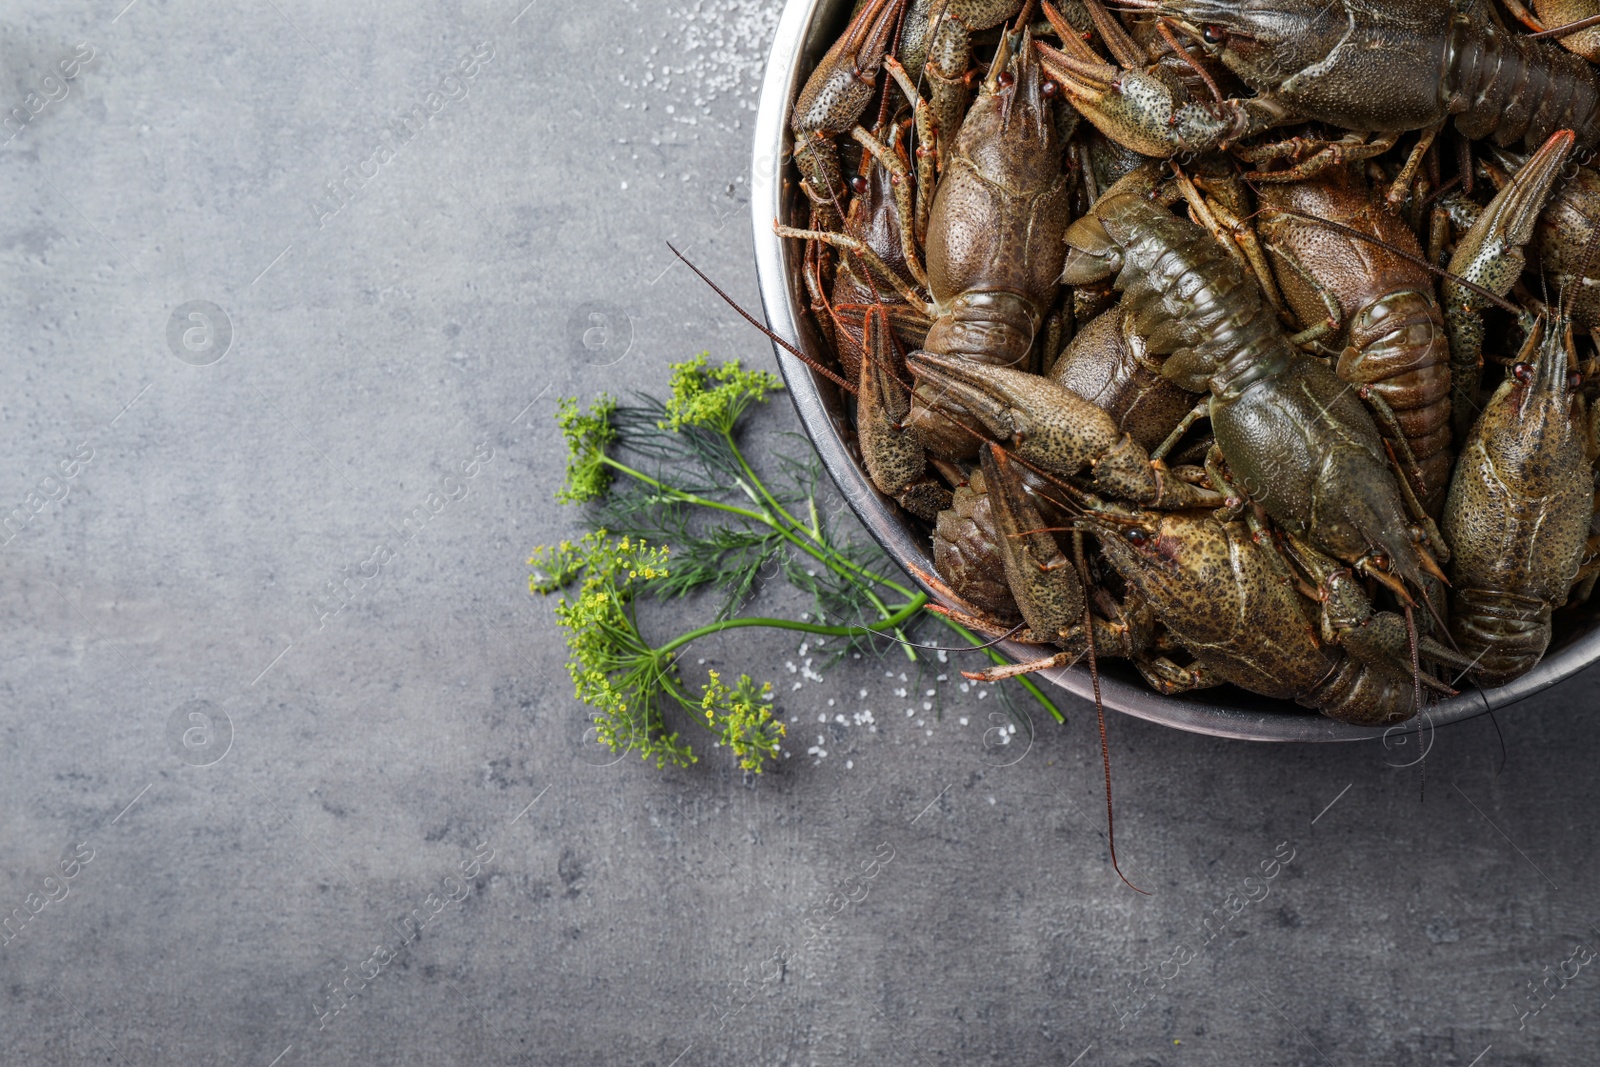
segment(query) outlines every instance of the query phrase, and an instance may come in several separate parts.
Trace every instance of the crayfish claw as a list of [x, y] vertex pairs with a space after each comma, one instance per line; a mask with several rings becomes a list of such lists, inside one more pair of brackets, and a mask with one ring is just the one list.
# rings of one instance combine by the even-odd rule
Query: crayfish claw
[[1466, 440], [1478, 411], [1485, 328], [1481, 312], [1493, 301], [1501, 304], [1523, 271], [1525, 260], [1523, 247], [1532, 239], [1535, 226], [1575, 146], [1575, 133], [1562, 129], [1550, 137], [1497, 193], [1458, 245], [1447, 269], [1453, 277], [1442, 282], [1443, 307], [1452, 356], [1452, 419], [1456, 440]]

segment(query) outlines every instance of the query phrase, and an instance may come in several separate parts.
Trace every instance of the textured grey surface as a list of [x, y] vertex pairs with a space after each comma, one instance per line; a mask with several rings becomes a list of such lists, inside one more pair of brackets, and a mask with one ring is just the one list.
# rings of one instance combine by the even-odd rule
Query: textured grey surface
[[[742, 0], [663, 7], [640, 3], [227, 4], [119, 2], [0, 7], [0, 105], [29, 119], [0, 150], [0, 324], [7, 339], [0, 498], [13, 521], [0, 553], [6, 655], [0, 665], [0, 917], [0, 1063], [39, 1064], [557, 1063], [562, 1064], [1593, 1064], [1600, 983], [1573, 945], [1598, 945], [1594, 671], [1501, 714], [1507, 762], [1486, 719], [1438, 732], [1421, 801], [1414, 746], [1249, 747], [1111, 719], [1119, 853], [1148, 898], [1122, 887], [1108, 867], [1097, 732], [1084, 705], [996, 760], [981, 742], [995, 703], [935, 682], [942, 718], [897, 695], [883, 663], [843, 663], [794, 691], [795, 644], [744, 633], [706, 646], [708, 663], [780, 678], [797, 754], [751, 787], [708, 745], [697, 767], [663, 773], [586, 747], [549, 609], [523, 587], [527, 549], [572, 533], [580, 517], [550, 502], [560, 477], [553, 398], [660, 386], [666, 362], [705, 350], [771, 367], [767, 346], [669, 258], [669, 239], [753, 302], [745, 192], [750, 109], [775, 5]], [[326, 188], [373, 159], [386, 125], [443, 85], [434, 114], [342, 204]], [[228, 350], [198, 322], [168, 323], [188, 301], [211, 301], [232, 323]], [[357, 596], [332, 615], [326, 584], [366, 571]], [[442, 80], [485, 41], [493, 47], [465, 88]], [[95, 53], [68, 82], [45, 81], [82, 41]], [[704, 613], [692, 602], [650, 616], [664, 634]], [[880, 728], [815, 722], [870, 706]], [[1294, 859], [1267, 882], [1259, 868], [1283, 841]], [[393, 923], [414, 912], [431, 918], [404, 946]], [[613, 331], [578, 337], [597, 301]], [[468, 887], [443, 879], [490, 852]], [[1264, 892], [1224, 923], [1229, 896]], [[761, 433], [793, 428], [780, 402]]]

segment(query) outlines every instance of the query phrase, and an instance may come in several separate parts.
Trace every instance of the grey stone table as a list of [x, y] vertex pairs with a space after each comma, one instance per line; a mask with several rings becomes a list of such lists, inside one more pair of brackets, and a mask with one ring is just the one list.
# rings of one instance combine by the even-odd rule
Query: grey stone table
[[[379, 2], [14, 1], [0, 8], [0, 318], [4, 331], [0, 688], [0, 1062], [8, 1064], [1081, 1064], [1594, 1064], [1600, 1039], [1596, 822], [1594, 672], [1500, 715], [1506, 758], [1487, 719], [1438, 731], [1422, 778], [1412, 746], [1251, 747], [1111, 718], [1119, 854], [1148, 897], [1123, 887], [1108, 864], [1097, 731], [1082, 703], [998, 760], [983, 739], [996, 703], [890, 660], [845, 661], [795, 690], [796, 642], [746, 633], [707, 644], [701, 657], [781, 679], [793, 755], [751, 785], [706, 738], [694, 768], [660, 772], [589, 744], [549, 605], [525, 591], [527, 551], [580, 529], [581, 515], [551, 501], [561, 477], [555, 398], [662, 386], [665, 363], [703, 351], [771, 367], [768, 346], [669, 256], [669, 239], [751, 302], [746, 156], [756, 82], [775, 15], [772, 0]], [[757, 452], [795, 424], [781, 400], [758, 423]], [[664, 634], [709, 610], [693, 600], [649, 616]]]

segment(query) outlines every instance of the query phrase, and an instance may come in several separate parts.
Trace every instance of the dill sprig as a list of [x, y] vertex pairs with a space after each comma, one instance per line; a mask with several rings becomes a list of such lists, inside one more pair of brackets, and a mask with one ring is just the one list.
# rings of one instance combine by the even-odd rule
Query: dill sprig
[[[566, 481], [556, 498], [565, 503], [592, 504], [596, 528], [578, 541], [533, 550], [529, 590], [546, 595], [580, 582], [577, 592], [557, 603], [557, 621], [566, 632], [576, 697], [593, 708], [598, 739], [616, 752], [634, 750], [661, 766], [696, 762], [692, 748], [673, 727], [666, 713], [674, 703], [712, 731], [746, 771], [759, 773], [785, 733], [770, 711], [771, 687], [744, 674], [730, 688], [715, 670], [697, 695], [689, 691], [676, 666], [685, 646], [704, 637], [742, 627], [780, 628], [841, 640], [833, 655], [902, 648], [910, 660], [920, 659], [908, 636], [918, 624], [934, 618], [971, 642], [973, 635], [944, 616], [924, 614], [927, 595], [883, 574], [888, 562], [877, 545], [865, 545], [841, 535], [816, 507], [821, 470], [808, 445], [794, 450], [806, 460], [780, 455], [770, 478], [759, 477], [737, 442], [738, 423], [750, 408], [783, 387], [776, 376], [729, 361], [713, 367], [705, 354], [672, 366], [671, 393], [665, 401], [643, 394], [626, 406], [603, 394], [585, 410], [573, 398], [559, 401], [556, 419], [568, 446]], [[635, 607], [643, 594], [676, 598], [704, 589], [720, 590], [724, 599], [710, 623], [653, 646], [639, 631]], [[813, 599], [816, 622], [739, 615], [765, 579], [778, 576]], [[1017, 681], [1060, 722], [1061, 714], [1030, 678]]]

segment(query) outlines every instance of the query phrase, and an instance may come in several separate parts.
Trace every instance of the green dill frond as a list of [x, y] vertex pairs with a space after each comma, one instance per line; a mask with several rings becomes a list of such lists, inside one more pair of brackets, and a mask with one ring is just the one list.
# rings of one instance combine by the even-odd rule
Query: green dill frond
[[653, 591], [660, 597], [682, 597], [707, 587], [724, 591], [725, 599], [714, 617], [720, 622], [751, 597], [762, 577], [775, 577], [779, 572], [786, 543], [781, 533], [767, 526], [734, 519], [720, 524], [707, 522], [696, 507], [644, 489], [614, 491], [600, 507], [598, 517], [602, 525], [615, 532], [674, 546], [671, 577], [655, 585]]
[[661, 424], [667, 420], [667, 407], [656, 397], [638, 395], [638, 405], [618, 406], [613, 415], [613, 423], [619, 435], [620, 447], [628, 453], [654, 461], [653, 475], [674, 489], [708, 497], [724, 496], [744, 472], [728, 437], [720, 433], [696, 427], [686, 427], [680, 431], [665, 430]]
[[751, 403], [766, 401], [767, 393], [783, 389], [781, 380], [764, 370], [742, 370], [738, 360], [725, 361], [719, 367], [707, 368], [709, 353], [703, 352], [692, 360], [672, 365], [671, 394], [665, 406], [665, 417], [660, 424], [662, 429], [680, 431], [688, 427], [697, 427], [723, 434], [731, 433], [735, 424]]
[[780, 535], [746, 527], [718, 526], [699, 534], [679, 538], [672, 578], [660, 586], [661, 595], [683, 596], [702, 587], [718, 588], [725, 592], [725, 600], [714, 617], [719, 621], [728, 617], [752, 596], [763, 573], [777, 574], [772, 561], [784, 557], [784, 542]]
[[568, 447], [565, 484], [555, 495], [560, 503], [583, 503], [603, 497], [610, 486], [613, 474], [605, 462], [605, 448], [618, 440], [618, 433], [611, 421], [617, 406], [612, 398], [602, 394], [585, 413], [580, 409], [575, 398], [559, 399], [556, 420]]
[[785, 505], [804, 502], [815, 496], [823, 474], [820, 460], [808, 440], [801, 435], [786, 433], [780, 436], [793, 442], [793, 450], [775, 449], [772, 458], [778, 469], [778, 475], [773, 481], [773, 496]]

